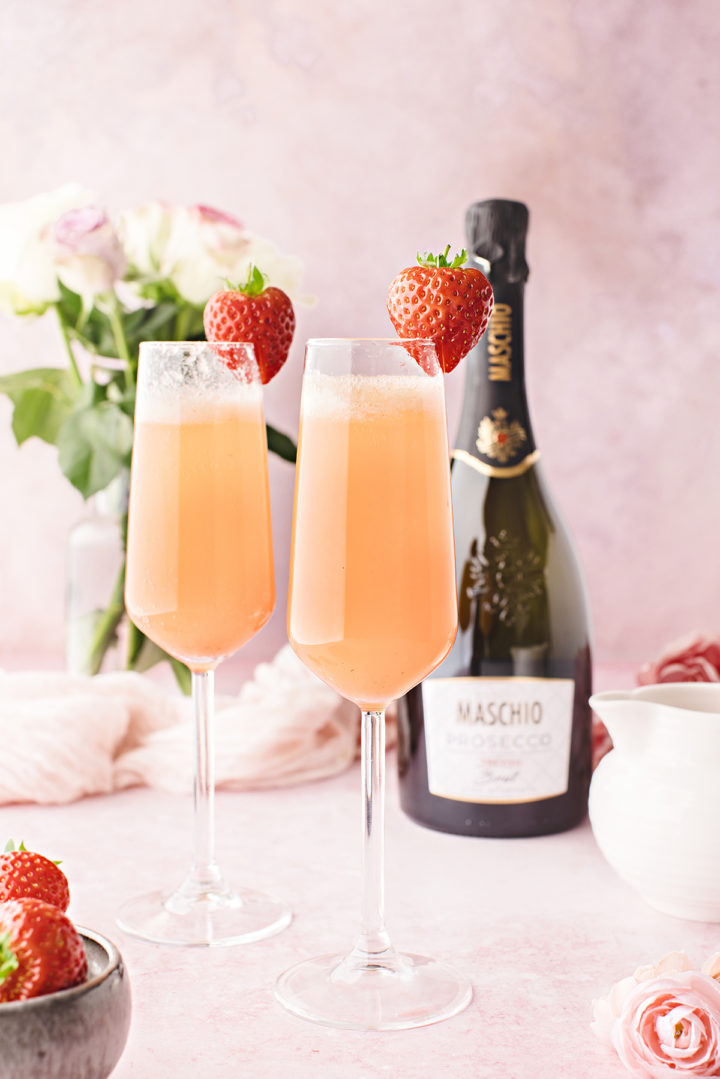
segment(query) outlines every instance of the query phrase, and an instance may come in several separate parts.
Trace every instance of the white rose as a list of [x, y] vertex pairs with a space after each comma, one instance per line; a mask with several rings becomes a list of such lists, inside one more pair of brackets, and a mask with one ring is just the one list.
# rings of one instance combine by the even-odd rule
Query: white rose
[[120, 236], [131, 266], [141, 279], [170, 279], [185, 300], [201, 306], [222, 284], [224, 279], [235, 264], [239, 253], [247, 247], [246, 235], [240, 222], [229, 216], [205, 207], [166, 206], [158, 202], [124, 212], [119, 227]]
[[50, 226], [66, 211], [91, 204], [93, 200], [92, 194], [78, 185], [71, 184], [52, 192], [42, 194], [23, 201], [0, 206], [0, 308], [15, 314], [40, 314], [59, 297], [57, 274], [52, 245], [49, 238]]
[[201, 305], [230, 278], [235, 283], [234, 273], [238, 263], [246, 265], [249, 240], [242, 223], [230, 215], [206, 206], [179, 207], [173, 222], [174, 226], [168, 241], [167, 256], [173, 267], [169, 275], [182, 296], [193, 304]]
[[309, 298], [300, 296], [301, 281], [303, 268], [301, 260], [296, 257], [282, 254], [272, 242], [259, 236], [248, 234], [249, 248], [244, 257], [242, 264], [238, 263], [232, 276], [233, 281], [242, 283], [247, 277], [247, 271], [250, 263], [256, 265], [268, 279], [266, 284], [281, 288], [293, 301], [307, 303], [311, 302]]
[[104, 211], [92, 206], [87, 206], [68, 211], [56, 220], [51, 230], [54, 258], [58, 276], [65, 286], [88, 299], [111, 290], [124, 271], [126, 263], [125, 256], [114, 228]]
[[159, 203], [153, 203], [126, 211], [121, 215], [118, 225], [118, 233], [128, 261], [137, 273], [143, 277], [168, 277], [165, 255], [169, 237], [173, 226], [174, 209]]
[[247, 277], [250, 264], [254, 263], [266, 274], [269, 284], [281, 288], [291, 296], [297, 295], [302, 269], [299, 259], [282, 255], [273, 244], [246, 231], [242, 223], [231, 215], [207, 206], [174, 207], [153, 204], [123, 213], [120, 223], [120, 235], [130, 263], [141, 277], [170, 280], [184, 299], [201, 307], [228, 280], [233, 284], [243, 284]]

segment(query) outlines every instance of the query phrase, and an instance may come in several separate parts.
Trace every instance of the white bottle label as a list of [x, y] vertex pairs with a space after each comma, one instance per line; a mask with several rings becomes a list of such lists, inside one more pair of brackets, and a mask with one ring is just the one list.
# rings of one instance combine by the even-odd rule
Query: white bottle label
[[428, 679], [422, 686], [429, 788], [432, 795], [461, 801], [483, 803], [511, 803], [528, 802], [560, 795], [567, 792], [574, 692], [573, 679], [467, 677]]

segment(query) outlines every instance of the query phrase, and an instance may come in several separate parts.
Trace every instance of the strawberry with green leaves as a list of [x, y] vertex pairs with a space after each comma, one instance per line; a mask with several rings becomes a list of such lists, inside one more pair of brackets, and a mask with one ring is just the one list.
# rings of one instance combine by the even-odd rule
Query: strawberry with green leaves
[[[295, 313], [290, 298], [279, 288], [265, 285], [266, 277], [257, 267], [251, 266], [245, 284], [217, 292], [206, 303], [203, 319], [205, 334], [208, 342], [248, 342], [253, 345], [262, 381], [265, 385], [276, 375], [287, 359], [295, 328]], [[227, 359], [227, 353], [222, 355], [231, 367], [241, 362], [239, 357]]]
[[87, 959], [82, 939], [68, 917], [57, 907], [38, 899], [25, 897], [0, 903], [0, 1002], [28, 999], [71, 987], [84, 981], [87, 975]]
[[66, 876], [56, 863], [39, 853], [27, 850], [22, 842], [17, 850], [10, 840], [0, 858], [0, 902], [25, 897], [40, 899], [57, 907], [62, 911], [66, 911], [69, 904], [69, 886]]
[[448, 260], [449, 244], [440, 256], [429, 254], [417, 256], [417, 265], [404, 269], [393, 280], [388, 290], [387, 309], [399, 338], [423, 338], [434, 340], [441, 367], [446, 373], [452, 371], [458, 363], [477, 343], [487, 328], [493, 308], [493, 293], [487, 278], [477, 269], [463, 267], [468, 254], [463, 250], [452, 261]]

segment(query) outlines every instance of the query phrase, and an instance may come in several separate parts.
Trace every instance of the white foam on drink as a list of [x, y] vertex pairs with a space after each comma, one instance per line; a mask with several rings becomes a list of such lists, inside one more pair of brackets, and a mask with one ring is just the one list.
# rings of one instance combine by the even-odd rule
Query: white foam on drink
[[207, 387], [199, 386], [171, 388], [160, 386], [141, 387], [138, 393], [135, 414], [136, 422], [147, 423], [184, 424], [214, 422], [227, 417], [241, 415], [255, 415], [262, 410], [262, 388], [259, 383], [245, 384], [238, 382], [235, 386]]
[[383, 416], [391, 416], [403, 411], [414, 411], [431, 409], [443, 406], [443, 389], [442, 376], [412, 375], [378, 375], [366, 376], [354, 374], [330, 375], [311, 369], [305, 372], [302, 395], [302, 412], [304, 417], [311, 418], [366, 419]]

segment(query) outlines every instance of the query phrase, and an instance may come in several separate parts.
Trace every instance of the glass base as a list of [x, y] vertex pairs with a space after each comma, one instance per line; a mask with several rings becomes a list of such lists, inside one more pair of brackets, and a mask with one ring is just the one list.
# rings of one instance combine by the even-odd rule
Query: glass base
[[116, 919], [118, 925], [126, 933], [153, 943], [201, 947], [224, 946], [257, 941], [278, 933], [291, 923], [292, 913], [271, 897], [249, 890], [235, 891], [216, 881], [208, 888], [190, 878], [178, 889], [170, 894], [156, 891], [131, 900], [122, 906]]
[[472, 1000], [471, 983], [449, 967], [432, 959], [412, 954], [398, 955], [394, 953], [380, 960], [356, 952], [348, 956], [323, 956], [304, 961], [287, 970], [276, 983], [275, 994], [278, 1001], [291, 1013], [306, 1020], [333, 1027], [362, 1030], [399, 1030], [420, 1027], [447, 1019], [461, 1012]]

